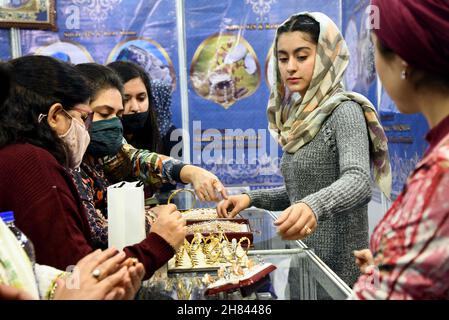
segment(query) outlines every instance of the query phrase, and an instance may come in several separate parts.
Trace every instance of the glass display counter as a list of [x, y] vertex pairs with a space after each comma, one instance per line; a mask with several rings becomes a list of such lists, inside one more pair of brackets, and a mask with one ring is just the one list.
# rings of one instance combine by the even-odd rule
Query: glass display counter
[[205, 296], [205, 286], [201, 280], [206, 272], [165, 273], [166, 277], [162, 278], [157, 275], [143, 285], [148, 299], [178, 299], [183, 300], [226, 299], [230, 300], [243, 299], [252, 300], [261, 299], [297, 300], [346, 299], [351, 293], [350, 287], [345, 283], [309, 248], [302, 241], [283, 241], [277, 234], [273, 222], [281, 212], [272, 212], [254, 208], [250, 208], [240, 213], [242, 217], [250, 221], [251, 228], [254, 233], [253, 245], [247, 253], [248, 257], [258, 262], [271, 263], [276, 266], [276, 270], [272, 271], [264, 281], [258, 281], [257, 286], [243, 288], [228, 292], [223, 292], [210, 296]]

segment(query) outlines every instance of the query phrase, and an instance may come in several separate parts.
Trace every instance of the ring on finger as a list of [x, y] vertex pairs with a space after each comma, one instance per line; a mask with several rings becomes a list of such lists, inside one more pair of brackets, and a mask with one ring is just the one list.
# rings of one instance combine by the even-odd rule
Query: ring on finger
[[312, 231], [307, 225], [304, 227], [306, 235], [310, 235], [312, 232]]
[[91, 274], [94, 278], [98, 280], [100, 278], [101, 274], [101, 270], [97, 268], [93, 270]]
[[202, 192], [202, 193], [205, 200], [205, 201], [209, 201], [210, 199], [209, 195], [207, 191], [208, 190]]

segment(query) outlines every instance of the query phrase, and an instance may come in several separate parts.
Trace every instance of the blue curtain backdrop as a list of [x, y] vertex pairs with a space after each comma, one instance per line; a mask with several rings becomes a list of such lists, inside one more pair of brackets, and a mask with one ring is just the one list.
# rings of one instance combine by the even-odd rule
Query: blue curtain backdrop
[[5, 29], [0, 29], [0, 61], [5, 61], [10, 59], [11, 57], [11, 52], [10, 47], [11, 49], [10, 38], [10, 31]]
[[[186, 20], [187, 56], [189, 72], [189, 115], [193, 140], [192, 149], [192, 160], [214, 172], [228, 185], [241, 185], [262, 188], [282, 184], [283, 180], [278, 169], [281, 152], [267, 131], [266, 107], [269, 95], [270, 71], [269, 57], [276, 27], [291, 15], [303, 11], [320, 11], [326, 13], [340, 26], [340, 1], [321, 0], [312, 2], [307, 0], [255, 1], [228, 0], [217, 2], [200, 0], [186, 2], [185, 14]], [[226, 129], [233, 129], [234, 132], [226, 134]]]
[[[393, 195], [398, 196], [408, 176], [427, 146], [423, 136], [429, 127], [421, 115], [402, 115], [383, 89], [378, 90], [374, 67], [373, 50], [365, 23], [368, 0], [256, 0], [186, 0], [185, 5], [186, 37], [190, 142], [192, 162], [214, 171], [227, 186], [265, 188], [283, 184], [278, 168], [281, 151], [267, 131], [266, 108], [271, 77], [269, 57], [276, 26], [294, 13], [302, 11], [320, 11], [326, 13], [340, 26], [349, 46], [351, 59], [345, 78], [347, 89], [362, 93], [370, 99], [377, 108], [388, 136], [393, 173]], [[139, 62], [154, 78], [169, 83], [173, 88], [172, 121], [177, 128], [182, 127], [180, 100], [176, 0], [58, 0], [57, 5], [57, 32], [34, 30], [20, 30], [22, 54], [43, 54], [74, 63], [93, 62], [104, 64], [119, 59]], [[0, 29], [0, 60], [11, 59], [10, 30]]]
[[52, 32], [36, 30], [21, 30], [22, 51], [23, 55], [32, 54], [39, 54], [50, 55], [60, 59], [74, 63], [93, 62], [104, 64], [117, 60], [130, 60], [138, 63], [149, 72], [152, 78], [171, 84], [173, 89], [172, 106], [173, 122], [177, 127], [181, 127], [180, 95], [177, 75], [179, 67], [178, 60], [178, 52], [176, 8], [176, 2], [172, 0], [75, 0], [58, 0], [57, 5], [57, 20], [58, 32]]

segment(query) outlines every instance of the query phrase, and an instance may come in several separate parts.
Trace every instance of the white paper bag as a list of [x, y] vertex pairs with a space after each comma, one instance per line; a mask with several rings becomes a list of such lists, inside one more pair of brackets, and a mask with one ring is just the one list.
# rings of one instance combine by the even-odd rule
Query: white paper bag
[[108, 243], [109, 247], [113, 246], [120, 250], [129, 245], [135, 244], [143, 240], [146, 237], [145, 224], [144, 192], [142, 183], [138, 182], [119, 182], [119, 183], [109, 186], [107, 190], [108, 216]]

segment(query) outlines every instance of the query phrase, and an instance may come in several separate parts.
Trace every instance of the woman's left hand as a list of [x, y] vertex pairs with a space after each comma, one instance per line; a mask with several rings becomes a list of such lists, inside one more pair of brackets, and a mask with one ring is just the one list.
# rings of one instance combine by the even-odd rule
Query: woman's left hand
[[364, 249], [362, 250], [355, 250], [353, 253], [355, 257], [355, 261], [360, 270], [361, 273], [364, 274], [368, 273], [369, 269], [369, 267], [374, 265], [374, 260], [373, 255], [369, 249]]
[[317, 222], [314, 214], [310, 207], [304, 203], [298, 203], [291, 206], [284, 211], [278, 218], [274, 223], [278, 228], [278, 232], [284, 240], [300, 240], [305, 238], [311, 235], [315, 230], [317, 226]]
[[143, 264], [138, 262], [137, 258], [129, 258], [122, 263], [121, 267], [126, 266], [128, 269], [128, 273], [123, 283], [124, 295], [123, 300], [130, 300], [134, 299], [136, 294], [141, 286], [142, 281], [145, 274], [145, 270]]
[[198, 197], [202, 201], [214, 201], [216, 202], [222, 200], [219, 195], [221, 195], [224, 200], [228, 198], [227, 192], [223, 185], [220, 181], [215, 175], [208, 171], [199, 167], [191, 165], [187, 165], [182, 168], [180, 175], [182, 181], [186, 183], [191, 183]]

